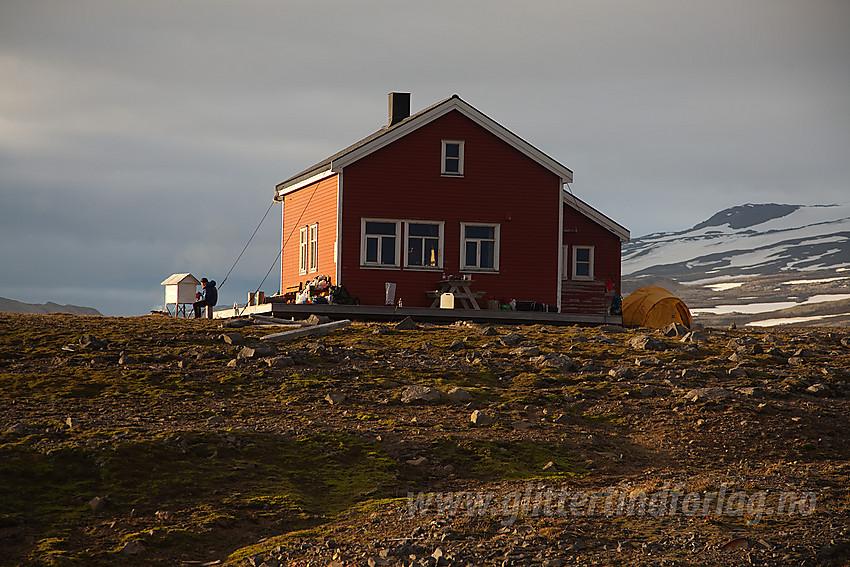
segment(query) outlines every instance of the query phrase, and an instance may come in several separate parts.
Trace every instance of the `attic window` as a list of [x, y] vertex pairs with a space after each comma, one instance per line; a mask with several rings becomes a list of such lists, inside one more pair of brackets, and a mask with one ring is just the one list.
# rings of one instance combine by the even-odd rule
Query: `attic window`
[[441, 174], [444, 176], [463, 176], [464, 172], [464, 141], [454, 140], [442, 140], [441, 163]]

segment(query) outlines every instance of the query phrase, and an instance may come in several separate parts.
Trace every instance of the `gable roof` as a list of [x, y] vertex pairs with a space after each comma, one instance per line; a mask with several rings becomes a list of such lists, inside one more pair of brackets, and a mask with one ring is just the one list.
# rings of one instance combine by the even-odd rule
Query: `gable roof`
[[450, 112], [456, 110], [483, 128], [509, 144], [561, 178], [563, 184], [572, 182], [572, 171], [485, 115], [463, 100], [456, 94], [451, 97], [426, 108], [391, 126], [386, 126], [307, 169], [276, 185], [276, 198], [303, 186], [339, 172], [343, 167], [360, 159]]
[[[395, 141], [413, 131], [455, 110], [507, 143], [559, 177], [562, 185], [573, 182], [573, 172], [523, 139], [499, 124], [454, 94], [453, 96], [438, 102], [392, 125], [385, 126], [377, 131], [275, 186], [275, 200], [279, 200], [284, 195], [305, 186], [339, 173], [343, 167], [364, 157]], [[625, 228], [565, 190], [562, 194], [562, 202], [601, 225], [624, 241], [630, 240], [630, 232]]]
[[191, 273], [176, 273], [178, 274], [173, 274], [161, 283], [161, 285], [166, 285], [189, 284], [199, 285], [202, 283], [196, 279]]

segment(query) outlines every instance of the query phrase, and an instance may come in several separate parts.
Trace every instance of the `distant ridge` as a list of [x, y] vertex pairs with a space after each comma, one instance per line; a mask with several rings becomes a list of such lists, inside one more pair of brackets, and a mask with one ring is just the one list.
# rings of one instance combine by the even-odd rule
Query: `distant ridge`
[[0, 312], [24, 314], [37, 314], [66, 313], [78, 315], [86, 315], [103, 316], [98, 310], [93, 308], [70, 305], [62, 305], [52, 302], [47, 302], [43, 304], [31, 304], [0, 297]]
[[850, 265], [850, 204], [832, 205], [790, 205], [770, 203], [741, 205], [718, 212], [710, 218], [685, 231], [656, 233], [634, 239], [623, 246], [623, 275], [632, 278], [651, 276], [668, 278], [683, 283], [710, 278], [718, 279], [759, 275], [776, 275], [823, 270], [847, 270]]

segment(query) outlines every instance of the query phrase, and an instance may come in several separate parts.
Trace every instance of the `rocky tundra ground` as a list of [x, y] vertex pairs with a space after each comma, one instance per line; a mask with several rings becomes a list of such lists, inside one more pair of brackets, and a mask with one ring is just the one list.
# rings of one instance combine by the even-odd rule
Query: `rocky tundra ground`
[[129, 318], [0, 314], [0, 565], [301, 565], [305, 566], [618, 565], [846, 565], [850, 556], [850, 407], [850, 329], [626, 329], [619, 327], [442, 325], [354, 323], [326, 334], [281, 341], [262, 340], [283, 328], [256, 324], [222, 329], [219, 322], [154, 316]]

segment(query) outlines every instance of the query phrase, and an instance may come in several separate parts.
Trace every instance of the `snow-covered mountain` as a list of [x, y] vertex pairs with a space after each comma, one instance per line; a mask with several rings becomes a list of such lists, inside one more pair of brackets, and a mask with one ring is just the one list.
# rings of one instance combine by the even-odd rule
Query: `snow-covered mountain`
[[789, 272], [803, 272], [827, 270], [850, 272], [850, 204], [836, 205], [820, 205], [746, 204], [721, 211], [705, 221], [685, 231], [650, 234], [626, 243], [623, 248], [623, 276], [630, 278], [645, 276], [664, 277], [683, 283], [709, 279], [721, 280], [751, 275], [776, 275]]

